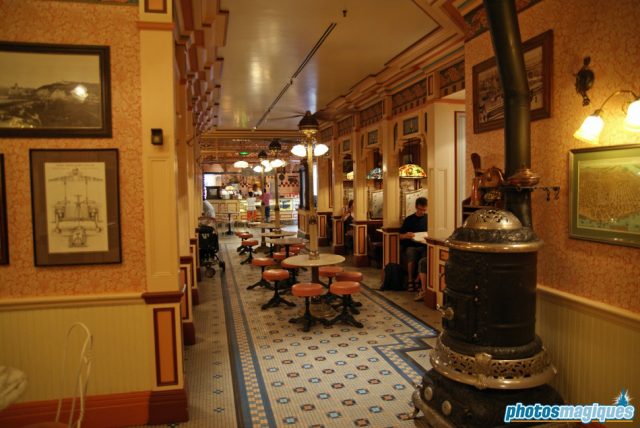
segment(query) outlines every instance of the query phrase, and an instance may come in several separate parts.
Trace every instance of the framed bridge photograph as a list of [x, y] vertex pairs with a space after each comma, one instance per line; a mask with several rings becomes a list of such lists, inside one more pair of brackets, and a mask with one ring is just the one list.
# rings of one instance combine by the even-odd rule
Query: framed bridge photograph
[[108, 138], [112, 136], [110, 78], [110, 52], [108, 46], [58, 45], [28, 43], [0, 42], [0, 137], [50, 138], [63, 137], [97, 137]]
[[618, 245], [640, 247], [640, 144], [628, 145], [621, 145], [570, 150], [570, 237]]
[[[553, 49], [553, 31], [549, 30], [523, 43], [522, 48], [529, 87], [530, 97], [531, 121], [551, 117], [551, 84]], [[495, 56], [472, 67], [473, 102], [473, 116], [474, 134], [502, 128], [504, 124], [504, 103], [501, 83]]]
[[34, 254], [36, 266], [121, 263], [121, 252], [119, 209], [118, 154], [117, 149], [79, 150], [47, 150], [31, 149], [30, 153]]

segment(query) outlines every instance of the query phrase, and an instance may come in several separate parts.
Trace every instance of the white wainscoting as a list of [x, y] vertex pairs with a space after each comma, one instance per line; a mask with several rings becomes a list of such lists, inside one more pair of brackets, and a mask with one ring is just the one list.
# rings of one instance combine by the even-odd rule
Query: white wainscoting
[[[0, 365], [16, 367], [28, 375], [28, 388], [17, 402], [57, 399], [60, 393], [63, 353], [68, 328], [75, 322], [80, 321], [87, 325], [94, 337], [94, 359], [88, 387], [88, 395], [96, 395], [151, 390], [154, 385], [153, 327], [147, 306], [138, 294], [112, 296], [69, 296], [64, 298], [24, 299], [9, 301], [0, 301]], [[79, 356], [80, 334], [71, 343], [69, 361]], [[68, 369], [65, 377], [69, 383], [65, 388], [68, 396], [75, 377]]]
[[628, 390], [631, 397], [640, 397], [640, 318], [640, 314], [635, 313], [542, 286], [538, 286], [537, 317], [537, 331], [550, 354], [558, 373], [552, 385], [560, 392], [567, 403], [574, 404], [589, 404], [593, 403], [612, 404], [615, 396], [623, 389]]

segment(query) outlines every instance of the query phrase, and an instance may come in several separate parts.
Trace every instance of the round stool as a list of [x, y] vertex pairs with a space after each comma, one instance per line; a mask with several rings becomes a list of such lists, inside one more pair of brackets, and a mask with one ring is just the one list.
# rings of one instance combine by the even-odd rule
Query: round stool
[[280, 264], [281, 267], [289, 271], [290, 275], [289, 283], [291, 284], [295, 284], [297, 282], [297, 278], [296, 278], [298, 266], [292, 265], [283, 260]]
[[328, 321], [328, 325], [332, 325], [339, 321], [352, 325], [358, 328], [362, 328], [363, 324], [354, 319], [349, 310], [349, 303], [348, 299], [354, 294], [360, 292], [360, 285], [358, 282], [348, 281], [336, 281], [331, 285], [330, 290], [331, 293], [342, 297], [342, 311], [334, 318]]
[[[363, 276], [362, 272], [352, 271], [345, 271], [335, 274], [335, 281], [347, 281], [362, 282]], [[359, 314], [359, 310], [355, 308], [362, 306], [363, 303], [355, 301], [349, 295], [349, 308], [353, 314]], [[339, 305], [333, 308], [339, 309]]]
[[260, 280], [253, 284], [247, 287], [247, 290], [250, 290], [256, 287], [261, 286], [269, 289], [273, 289], [270, 283], [262, 277], [266, 267], [276, 265], [276, 262], [269, 258], [263, 257], [256, 257], [252, 259], [251, 263], [253, 266], [257, 266], [261, 267], [261, 275]]
[[[242, 240], [247, 240], [253, 237], [254, 236], [250, 233], [245, 231], [241, 232], [236, 232], [236, 236], [237, 236]], [[240, 255], [244, 254], [247, 250], [247, 248], [241, 244], [237, 249], [237, 252], [241, 253], [240, 254]]]
[[289, 279], [289, 271], [282, 269], [271, 269], [263, 272], [262, 276], [265, 280], [274, 282], [274, 294], [272, 298], [266, 303], [262, 305], [262, 310], [266, 309], [270, 307], [274, 307], [279, 306], [280, 303], [283, 303], [289, 306], [295, 306], [296, 303], [290, 302], [283, 298], [279, 294], [279, 283], [280, 281]]
[[325, 277], [329, 279], [328, 283], [326, 285], [324, 284], [326, 288], [330, 288], [333, 279], [336, 275], [338, 273], [343, 272], [343, 268], [338, 266], [322, 266], [318, 268], [318, 273], [320, 277]]
[[242, 242], [242, 246], [246, 248], [246, 252], [250, 253], [249, 254], [247, 258], [239, 264], [243, 264], [250, 263], [253, 259], [253, 246], [258, 245], [258, 241], [254, 239], [249, 239], [247, 240], [243, 240]]
[[275, 260], [281, 261], [287, 258], [286, 253], [282, 252], [274, 252], [272, 257]]
[[326, 319], [313, 316], [310, 311], [310, 297], [314, 297], [322, 295], [324, 291], [322, 284], [314, 283], [298, 283], [293, 285], [291, 291], [294, 296], [305, 298], [305, 311], [303, 315], [297, 318], [292, 318], [288, 321], [291, 323], [303, 323], [303, 332], [308, 332], [311, 326], [320, 321], [324, 325], [328, 324]]

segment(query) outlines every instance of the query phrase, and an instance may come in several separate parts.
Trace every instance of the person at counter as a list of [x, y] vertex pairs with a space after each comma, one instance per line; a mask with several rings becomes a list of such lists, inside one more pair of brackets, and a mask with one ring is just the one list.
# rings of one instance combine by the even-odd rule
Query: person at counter
[[413, 241], [416, 232], [426, 232], [428, 223], [427, 214], [427, 199], [423, 197], [418, 197], [415, 203], [415, 213], [410, 215], [405, 218], [401, 226], [399, 236], [401, 248], [401, 252], [406, 262], [408, 274], [408, 283], [410, 287], [415, 286], [415, 270], [418, 263], [425, 255], [426, 246]]
[[203, 211], [202, 215], [205, 217], [215, 218], [215, 209], [213, 205], [206, 199], [204, 199], [203, 202]]
[[255, 221], [256, 217], [255, 215], [256, 213], [256, 199], [252, 191], [249, 191], [246, 199], [247, 207], [247, 222], [251, 222]]
[[264, 214], [265, 222], [270, 222], [270, 201], [271, 195], [267, 188], [265, 187], [262, 194], [260, 198], [263, 206], [264, 208]]
[[349, 200], [349, 201], [342, 217], [344, 234], [343, 239], [346, 249], [350, 252], [353, 248], [353, 230], [352, 226], [353, 220], [353, 199]]

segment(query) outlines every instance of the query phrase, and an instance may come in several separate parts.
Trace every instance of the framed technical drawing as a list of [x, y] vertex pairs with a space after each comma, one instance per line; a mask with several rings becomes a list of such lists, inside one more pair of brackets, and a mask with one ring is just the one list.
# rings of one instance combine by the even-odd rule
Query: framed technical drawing
[[114, 149], [82, 150], [49, 150], [31, 149], [30, 153], [34, 254], [36, 266], [121, 263], [119, 207], [118, 152]]
[[640, 144], [622, 145], [571, 150], [569, 158], [570, 167], [570, 237], [619, 245], [640, 247]]
[[[530, 94], [531, 121], [551, 116], [551, 88], [553, 32], [549, 30], [523, 43], [522, 47]], [[473, 116], [474, 134], [502, 128], [504, 123], [504, 103], [501, 83], [495, 56], [472, 67], [473, 92]]]
[[381, 189], [379, 190], [373, 190], [370, 192], [369, 209], [369, 213], [370, 219], [383, 219], [383, 205], [384, 207], [383, 190]]
[[109, 46], [56, 45], [29, 43], [0, 42], [0, 137], [43, 137], [47, 138], [64, 137], [112, 137]]

